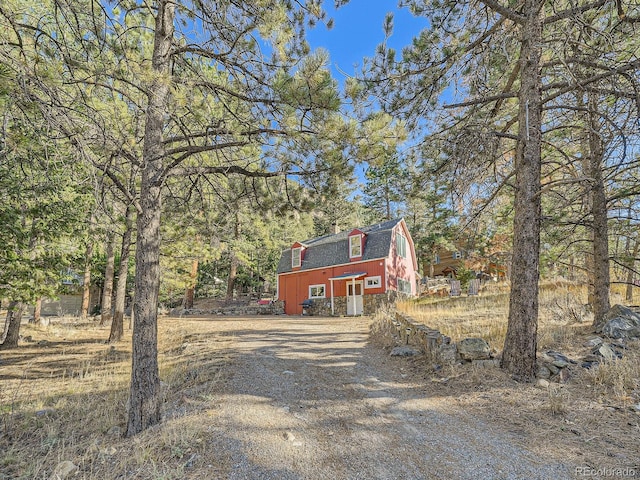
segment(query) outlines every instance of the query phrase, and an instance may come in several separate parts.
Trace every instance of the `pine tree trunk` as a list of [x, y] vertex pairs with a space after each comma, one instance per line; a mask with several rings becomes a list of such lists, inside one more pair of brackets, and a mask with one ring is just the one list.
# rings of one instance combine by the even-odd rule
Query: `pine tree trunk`
[[132, 356], [132, 367], [127, 428], [127, 436], [132, 436], [161, 421], [160, 409], [161, 405], [157, 350], [157, 323], [159, 284], [160, 230], [160, 214], [162, 205], [163, 143], [164, 115], [170, 93], [171, 49], [174, 27], [175, 3], [167, 0], [159, 0], [157, 4], [152, 64], [154, 79], [148, 90], [148, 95], [143, 152], [143, 164], [140, 188], [140, 209], [137, 220], [136, 267], [134, 303], [135, 322], [133, 329]]
[[384, 197], [385, 195], [385, 206], [386, 220], [391, 220], [391, 200], [389, 179], [386, 179], [385, 184]]
[[[230, 255], [230, 264], [229, 275], [227, 283], [227, 288], [226, 299], [233, 299], [237, 276], [239, 261], [237, 256], [234, 251], [235, 245], [231, 248], [229, 253]], [[235, 207], [234, 239], [237, 243], [240, 237], [240, 224], [239, 217], [237, 212], [238, 206]]]
[[519, 134], [515, 162], [516, 178], [514, 232], [508, 326], [503, 350], [502, 367], [518, 380], [529, 381], [535, 377], [537, 341], [539, 260], [540, 242], [541, 208], [540, 188], [541, 182], [541, 123], [542, 119], [540, 66], [542, 29], [540, 14], [540, 0], [525, 0], [523, 14], [525, 18], [521, 32], [522, 42], [520, 62], [521, 82], [519, 97]]
[[132, 240], [133, 223], [134, 209], [130, 204], [127, 208], [125, 218], [125, 229], [122, 241], [120, 260], [118, 271], [113, 319], [111, 325], [110, 335], [108, 340], [110, 344], [121, 340], [124, 332], [124, 318], [129, 259]]
[[42, 302], [42, 298], [38, 298], [35, 303], [34, 308], [33, 324], [39, 324], [41, 320]]
[[190, 283], [185, 292], [184, 303], [184, 309], [192, 309], [194, 304], [195, 289], [197, 284], [197, 279], [198, 269], [199, 263], [197, 258], [192, 261], [192, 265], [190, 273]]
[[625, 299], [629, 304], [633, 304], [633, 291], [634, 285], [636, 257], [640, 251], [640, 241], [635, 240], [633, 250], [627, 264], [627, 273]]
[[110, 232], [108, 235], [106, 249], [106, 264], [104, 282], [102, 296], [101, 318], [100, 325], [104, 325], [112, 319], [112, 302], [114, 278], [115, 262], [114, 244], [115, 240], [115, 233]]
[[597, 329], [601, 328], [605, 315], [610, 308], [610, 300], [609, 296], [610, 282], [608, 235], [608, 212], [605, 188], [602, 172], [603, 158], [603, 143], [600, 137], [597, 112], [597, 97], [593, 94], [589, 94], [589, 114], [590, 118], [589, 139], [589, 149], [591, 189], [591, 200], [593, 223], [593, 281], [593, 301], [594, 325]]
[[24, 309], [24, 304], [17, 301], [11, 301], [8, 306], [6, 319], [2, 339], [0, 343], [0, 350], [3, 350], [18, 347], [19, 335], [22, 316]]
[[85, 255], [85, 267], [83, 275], [82, 303], [81, 306], [81, 318], [85, 319], [89, 316], [90, 302], [91, 271], [91, 261], [93, 254], [93, 245], [90, 241], [87, 245]]
[[237, 275], [238, 265], [238, 260], [234, 252], [231, 252], [230, 265], [229, 275], [227, 283], [227, 288], [226, 299], [233, 299]]

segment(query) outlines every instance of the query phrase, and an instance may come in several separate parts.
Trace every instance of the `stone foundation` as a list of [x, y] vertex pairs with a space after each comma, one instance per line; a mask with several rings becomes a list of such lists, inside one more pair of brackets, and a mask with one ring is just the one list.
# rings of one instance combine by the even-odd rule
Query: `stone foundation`
[[[384, 294], [368, 295], [363, 295], [363, 315], [373, 315], [383, 306], [394, 302], [396, 298], [396, 292], [389, 292]], [[324, 299], [314, 299], [311, 307], [305, 310], [309, 316], [332, 316], [330, 297]], [[334, 297], [334, 316], [347, 316], [347, 306], [346, 297]]]

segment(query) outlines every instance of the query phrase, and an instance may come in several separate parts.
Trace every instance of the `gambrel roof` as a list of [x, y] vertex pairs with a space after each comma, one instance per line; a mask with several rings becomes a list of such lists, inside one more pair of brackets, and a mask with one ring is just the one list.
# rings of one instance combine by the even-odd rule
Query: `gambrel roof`
[[[300, 270], [307, 270], [335, 265], [346, 264], [350, 263], [348, 238], [353, 229], [335, 234], [327, 235], [300, 242], [305, 248], [304, 258]], [[359, 261], [364, 261], [387, 257], [390, 251], [392, 238], [392, 231], [403, 219], [395, 219], [367, 227], [357, 228], [367, 236], [364, 245], [364, 251], [362, 257]], [[277, 269], [278, 274], [293, 271], [291, 263], [291, 248], [283, 251]]]

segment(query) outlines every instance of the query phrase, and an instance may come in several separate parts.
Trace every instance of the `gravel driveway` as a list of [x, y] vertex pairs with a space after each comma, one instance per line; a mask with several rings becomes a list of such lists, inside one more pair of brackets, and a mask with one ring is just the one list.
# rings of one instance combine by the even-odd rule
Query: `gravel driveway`
[[230, 468], [227, 479], [558, 479], [573, 478], [573, 468], [541, 459], [525, 448], [526, 440], [460, 411], [445, 397], [432, 396], [428, 383], [415, 377], [405, 368], [407, 360], [389, 357], [383, 350], [367, 344], [369, 319], [365, 318], [268, 317], [256, 319], [219, 320], [220, 332], [233, 336], [235, 357], [231, 366], [232, 372], [224, 384], [215, 421], [215, 449]]

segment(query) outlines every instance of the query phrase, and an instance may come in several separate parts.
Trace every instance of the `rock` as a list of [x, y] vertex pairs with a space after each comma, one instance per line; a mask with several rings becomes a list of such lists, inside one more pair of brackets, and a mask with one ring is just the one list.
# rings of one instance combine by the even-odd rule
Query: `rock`
[[636, 339], [640, 338], [640, 321], [637, 322], [631, 319], [616, 318], [608, 322], [604, 326], [602, 332], [610, 338], [619, 339]]
[[50, 343], [46, 340], [41, 340], [37, 342], [37, 345], [40, 346], [48, 346], [49, 344]]
[[548, 368], [544, 366], [540, 366], [537, 372], [536, 377], [540, 379], [549, 379], [551, 376], [551, 372]]
[[627, 339], [623, 338], [619, 338], [621, 339], [616, 339], [610, 342], [610, 345], [617, 348], [624, 350], [628, 349], [627, 343]]
[[493, 358], [489, 360], [472, 360], [471, 363], [474, 367], [481, 368], [498, 368], [500, 365], [500, 360], [496, 358]]
[[438, 347], [437, 354], [438, 361], [446, 365], [451, 365], [455, 364], [458, 360], [458, 352], [457, 347], [455, 343], [451, 343], [447, 344], [444, 344]]
[[45, 416], [51, 414], [55, 412], [55, 411], [56, 410], [48, 408], [50, 409], [44, 409], [36, 411], [36, 416], [40, 417], [41, 416]]
[[600, 337], [594, 337], [585, 342], [583, 345], [590, 348], [592, 347], [596, 347], [603, 344], [604, 340]]
[[395, 357], [405, 357], [418, 355], [420, 352], [417, 350], [411, 347], [407, 346], [399, 346], [394, 348], [393, 348], [390, 354], [390, 356]]
[[292, 432], [288, 431], [283, 433], [283, 438], [287, 441], [291, 442], [295, 441], [295, 437], [296, 438]]
[[483, 360], [490, 359], [491, 351], [487, 342], [481, 338], [466, 338], [458, 342], [457, 346], [460, 357], [464, 360]]
[[69, 461], [63, 461], [56, 466], [50, 480], [62, 480], [67, 478], [78, 471], [78, 467], [73, 462]]
[[599, 347], [597, 351], [604, 359], [608, 361], [612, 361], [618, 358], [616, 353], [611, 346], [605, 343]]
[[537, 380], [536, 385], [537, 387], [542, 388], [549, 388], [550, 384], [551, 383], [547, 380], [543, 378], [541, 378]]
[[107, 435], [111, 436], [118, 437], [122, 436], [122, 432], [121, 428], [117, 425], [114, 426], [113, 426], [107, 431]]
[[500, 363], [498, 359], [492, 359], [488, 360], [472, 360], [472, 365], [477, 368], [484, 369], [491, 368], [495, 368], [499, 367]]
[[543, 359], [547, 362], [553, 365], [558, 368], [565, 368], [571, 364], [577, 362], [572, 361], [567, 357], [561, 353], [554, 351], [549, 350], [543, 354]]
[[627, 339], [640, 338], [640, 316], [628, 308], [621, 305], [614, 305], [607, 313], [604, 318], [600, 330], [598, 330], [599, 326], [597, 326], [596, 330], [611, 338], [620, 339], [622, 338]]
[[560, 369], [554, 365], [552, 364], [545, 364], [546, 368], [549, 369], [550, 373], [553, 375], [555, 375], [559, 373]]

